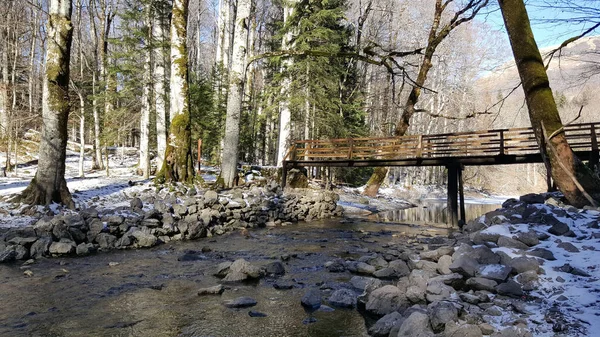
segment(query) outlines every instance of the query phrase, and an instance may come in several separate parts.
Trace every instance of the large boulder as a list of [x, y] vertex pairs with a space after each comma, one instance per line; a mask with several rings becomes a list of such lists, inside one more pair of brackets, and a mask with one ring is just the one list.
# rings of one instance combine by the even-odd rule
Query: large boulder
[[251, 279], [257, 279], [264, 276], [264, 272], [258, 267], [252, 265], [244, 259], [238, 259], [232, 263], [229, 267], [228, 273], [223, 279], [223, 281], [228, 282], [236, 282], [243, 281]]
[[371, 292], [365, 309], [370, 313], [375, 315], [382, 316], [398, 310], [407, 305], [405, 296], [398, 287], [391, 285], [386, 285]]
[[458, 311], [454, 304], [450, 302], [446, 301], [437, 301], [428, 305], [428, 310], [430, 321], [431, 326], [434, 332], [438, 333], [444, 330], [447, 323], [450, 322], [456, 322], [458, 319]]
[[54, 242], [50, 245], [49, 249], [49, 253], [55, 255], [66, 255], [74, 253], [76, 249], [76, 244], [72, 241], [65, 241], [67, 240], [59, 242]]
[[415, 311], [403, 322], [396, 336], [399, 337], [433, 337], [434, 334], [430, 326], [429, 318], [427, 314], [423, 312], [419, 311]]
[[356, 304], [357, 299], [357, 295], [351, 290], [342, 288], [337, 290], [333, 292], [329, 299], [329, 303], [334, 307], [349, 308], [353, 308]]

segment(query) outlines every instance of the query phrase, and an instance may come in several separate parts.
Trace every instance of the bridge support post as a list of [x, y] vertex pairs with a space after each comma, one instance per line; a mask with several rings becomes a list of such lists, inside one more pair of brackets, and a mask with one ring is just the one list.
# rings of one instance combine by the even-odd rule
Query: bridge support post
[[287, 181], [287, 161], [284, 160], [282, 164], [282, 179], [281, 183], [282, 189], [285, 189]]
[[466, 222], [466, 214], [464, 196], [463, 174], [463, 169], [465, 168], [461, 165], [458, 169], [458, 188], [459, 196], [460, 216], [460, 220], [458, 224], [460, 228], [462, 228]]
[[448, 175], [447, 198], [448, 224], [453, 227], [458, 227], [458, 177], [459, 165], [449, 165], [447, 167]]

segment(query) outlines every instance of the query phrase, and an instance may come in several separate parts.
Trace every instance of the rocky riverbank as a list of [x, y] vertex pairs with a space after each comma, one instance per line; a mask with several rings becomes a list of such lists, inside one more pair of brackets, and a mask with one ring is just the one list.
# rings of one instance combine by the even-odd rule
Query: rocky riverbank
[[306, 189], [297, 189], [284, 193], [278, 184], [272, 183], [267, 186], [244, 189], [235, 189], [219, 194], [213, 190], [201, 191], [183, 188], [171, 192], [157, 193], [158, 197], [148, 193], [132, 198], [127, 206], [101, 210], [91, 207], [74, 212], [56, 207], [42, 209], [35, 207], [24, 208], [22, 213], [37, 219], [30, 225], [6, 230], [0, 236], [0, 262], [6, 262], [54, 256], [85, 255], [99, 251], [108, 251], [114, 249], [145, 248], [172, 241], [191, 240], [223, 234], [234, 230], [258, 227], [274, 227], [300, 221], [308, 221], [342, 215], [343, 209], [337, 205], [338, 195], [332, 192]]

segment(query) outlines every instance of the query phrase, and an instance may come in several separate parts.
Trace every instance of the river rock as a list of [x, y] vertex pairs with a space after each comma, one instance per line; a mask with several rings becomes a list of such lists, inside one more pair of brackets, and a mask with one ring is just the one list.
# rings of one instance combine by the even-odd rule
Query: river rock
[[49, 253], [51, 254], [64, 255], [70, 254], [75, 252], [76, 248], [76, 246], [74, 242], [68, 242], [64, 241], [66, 242], [54, 242], [50, 245], [49, 249]]
[[441, 274], [448, 275], [446, 274], [451, 274], [452, 272], [449, 267], [452, 263], [452, 257], [449, 255], [443, 255], [438, 259], [437, 266], [437, 271]]
[[396, 336], [399, 337], [432, 337], [434, 334], [431, 329], [428, 315], [426, 313], [418, 311], [414, 311], [403, 322]]
[[101, 249], [105, 250], [109, 250], [115, 247], [116, 242], [117, 240], [116, 236], [109, 234], [105, 233], [101, 233], [96, 236], [96, 241], [99, 245]]
[[510, 327], [503, 329], [503, 330], [492, 333], [491, 337], [533, 337], [532, 333], [527, 329], [526, 328], [516, 327], [512, 326], [514, 327]]
[[302, 306], [308, 310], [317, 310], [321, 305], [321, 292], [319, 289], [315, 288], [311, 288], [306, 292], [305, 293], [301, 299], [301, 302]]
[[483, 290], [493, 292], [495, 292], [495, 287], [497, 286], [497, 282], [494, 281], [486, 278], [476, 277], [467, 280], [466, 285], [472, 289], [477, 290]]
[[209, 206], [209, 207], [213, 205], [217, 202], [218, 202], [218, 196], [217, 192], [211, 190], [207, 190], [209, 191], [206, 191], [203, 197], [203, 201], [205, 205]]
[[356, 263], [356, 272], [360, 274], [369, 275], [373, 275], [373, 274], [375, 271], [376, 270], [374, 266], [368, 264], [363, 262], [360, 262]]
[[569, 226], [567, 224], [560, 222], [558, 222], [554, 224], [548, 230], [549, 233], [555, 235], [559, 236], [567, 234], [570, 230]]
[[539, 263], [537, 259], [536, 258], [526, 257], [517, 257], [512, 259], [508, 265], [513, 268], [516, 273], [521, 273], [532, 270], [537, 271], [539, 268]]
[[265, 271], [267, 275], [272, 277], [275, 276], [279, 276], [284, 275], [286, 271], [284, 266], [281, 262], [277, 261], [270, 263], [265, 266]]
[[481, 246], [476, 248], [475, 248], [471, 256], [476, 259], [479, 264], [498, 264], [500, 261], [500, 256], [495, 253], [489, 248], [486, 246]]
[[492, 280], [498, 282], [504, 282], [507, 278], [511, 272], [513, 268], [511, 267], [499, 264], [490, 264], [481, 266], [478, 272], [478, 276], [484, 278]]
[[532, 250], [525, 253], [528, 255], [538, 257], [547, 260], [552, 261], [556, 260], [556, 259], [551, 251], [547, 249], [543, 248], [536, 248]]
[[510, 280], [505, 283], [500, 284], [497, 286], [495, 288], [498, 293], [498, 294], [517, 298], [521, 297], [523, 295], [523, 291], [521, 285], [520, 285], [516, 282], [512, 280]]
[[130, 235], [134, 237], [138, 246], [147, 248], [148, 247], [153, 247], [157, 242], [157, 237], [151, 234], [149, 234], [139, 230], [135, 230], [131, 232], [130, 231]]
[[141, 199], [136, 197], [130, 201], [130, 206], [134, 211], [138, 210], [142, 210], [143, 206], [143, 203]]
[[36, 259], [38, 259], [49, 254], [49, 250], [51, 243], [52, 245], [52, 240], [50, 237], [44, 236], [40, 237], [37, 241], [33, 243], [30, 249], [30, 257]]
[[361, 291], [364, 291], [367, 287], [370, 284], [374, 286], [374, 288], [378, 288], [382, 286], [382, 281], [378, 280], [379, 279], [374, 278], [359, 276], [353, 276], [349, 281], [352, 286], [357, 289]]
[[526, 232], [519, 232], [514, 238], [530, 247], [537, 245], [540, 242], [537, 233], [533, 231], [530, 231]]
[[334, 307], [349, 308], [353, 308], [356, 304], [357, 295], [351, 290], [342, 288], [337, 290], [333, 292], [329, 299], [329, 303]]
[[521, 196], [520, 196], [519, 200], [524, 203], [529, 204], [544, 204], [545, 199], [544, 195], [531, 193], [532, 194], [528, 194]]
[[237, 282], [246, 280], [251, 279], [256, 279], [262, 277], [264, 274], [262, 270], [258, 267], [252, 265], [244, 259], [238, 259], [229, 266], [229, 270], [227, 274], [223, 279], [223, 281], [228, 282]]
[[198, 296], [209, 295], [220, 295], [225, 291], [225, 287], [222, 285], [217, 285], [215, 286], [206, 288], [202, 288], [198, 290]]
[[391, 285], [387, 285], [373, 291], [370, 295], [366, 305], [366, 309], [369, 313], [380, 316], [388, 314], [401, 308], [406, 305], [405, 301], [406, 297], [402, 293], [398, 287]]
[[445, 300], [450, 298], [452, 293], [454, 293], [454, 289], [451, 287], [446, 285], [440, 280], [436, 280], [434, 281], [430, 280], [427, 286], [426, 291], [426, 299], [428, 302], [432, 302]]
[[404, 320], [403, 316], [399, 312], [395, 311], [388, 314], [383, 317], [377, 321], [374, 325], [369, 328], [368, 332], [370, 336], [377, 337], [387, 337], [390, 335], [390, 331], [395, 327], [399, 328], [402, 324]]
[[3, 263], [15, 261], [17, 254], [14, 248], [14, 246], [10, 246], [5, 248], [1, 253], [0, 251], [0, 263]]
[[479, 263], [475, 259], [471, 257], [466, 255], [462, 255], [452, 263], [448, 268], [453, 272], [458, 273], [466, 277], [471, 277], [475, 276], [479, 268]]
[[454, 304], [450, 302], [446, 301], [437, 301], [428, 305], [428, 310], [430, 322], [432, 328], [434, 332], [438, 333], [444, 330], [447, 323], [450, 322], [454, 322], [458, 320], [458, 311]]
[[474, 324], [458, 324], [454, 322], [448, 322], [445, 326], [444, 337], [481, 337], [483, 333], [479, 326]]
[[76, 254], [79, 256], [85, 256], [95, 252], [96, 251], [96, 247], [91, 243], [80, 243], [80, 244], [76, 246]]
[[557, 247], [560, 248], [561, 248], [568, 252], [573, 253], [577, 253], [581, 251], [575, 246], [571, 243], [567, 242], [560, 242]]
[[515, 239], [504, 236], [499, 237], [499, 238], [497, 243], [499, 247], [513, 248], [527, 250], [525, 249], [529, 249], [529, 246]]
[[229, 308], [243, 308], [252, 307], [256, 305], [257, 301], [254, 299], [250, 297], [240, 297], [235, 299], [231, 300], [225, 302], [224, 305]]

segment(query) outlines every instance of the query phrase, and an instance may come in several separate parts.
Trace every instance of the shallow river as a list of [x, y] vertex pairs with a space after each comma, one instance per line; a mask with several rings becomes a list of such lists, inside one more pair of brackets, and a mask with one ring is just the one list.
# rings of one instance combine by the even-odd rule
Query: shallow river
[[[355, 310], [337, 309], [331, 312], [320, 311], [314, 312], [315, 323], [303, 324], [307, 315], [300, 304], [300, 299], [307, 288], [331, 284], [333, 289], [350, 279], [351, 275], [329, 273], [322, 268], [323, 264], [334, 257], [359, 257], [369, 251], [383, 251], [385, 244], [406, 241], [408, 237], [446, 235], [446, 230], [386, 223], [369, 222], [361, 219], [336, 219], [268, 229], [251, 230], [248, 238], [237, 232], [213, 239], [207, 238], [195, 241], [164, 244], [151, 249], [102, 253], [87, 257], [43, 259], [29, 266], [14, 265], [0, 265], [0, 336], [367, 336], [365, 319]], [[222, 261], [244, 258], [254, 264], [267, 264], [287, 254], [292, 257], [285, 263], [286, 273], [282, 278], [293, 282], [296, 286], [290, 290], [278, 290], [273, 287], [274, 279], [263, 279], [254, 284], [233, 284], [220, 296], [197, 296], [197, 289], [218, 284], [220, 280], [212, 275], [215, 266]], [[229, 309], [221, 304], [226, 300], [241, 296], [250, 296], [258, 301], [258, 305], [249, 309]], [[180, 261], [182, 256], [192, 249], [195, 261]], [[249, 317], [250, 309], [267, 314], [265, 318]], [[26, 269], [34, 273], [30, 278], [23, 274]], [[203, 247], [212, 251], [204, 253], [200, 252]], [[329, 295], [324, 291], [324, 300]]]

